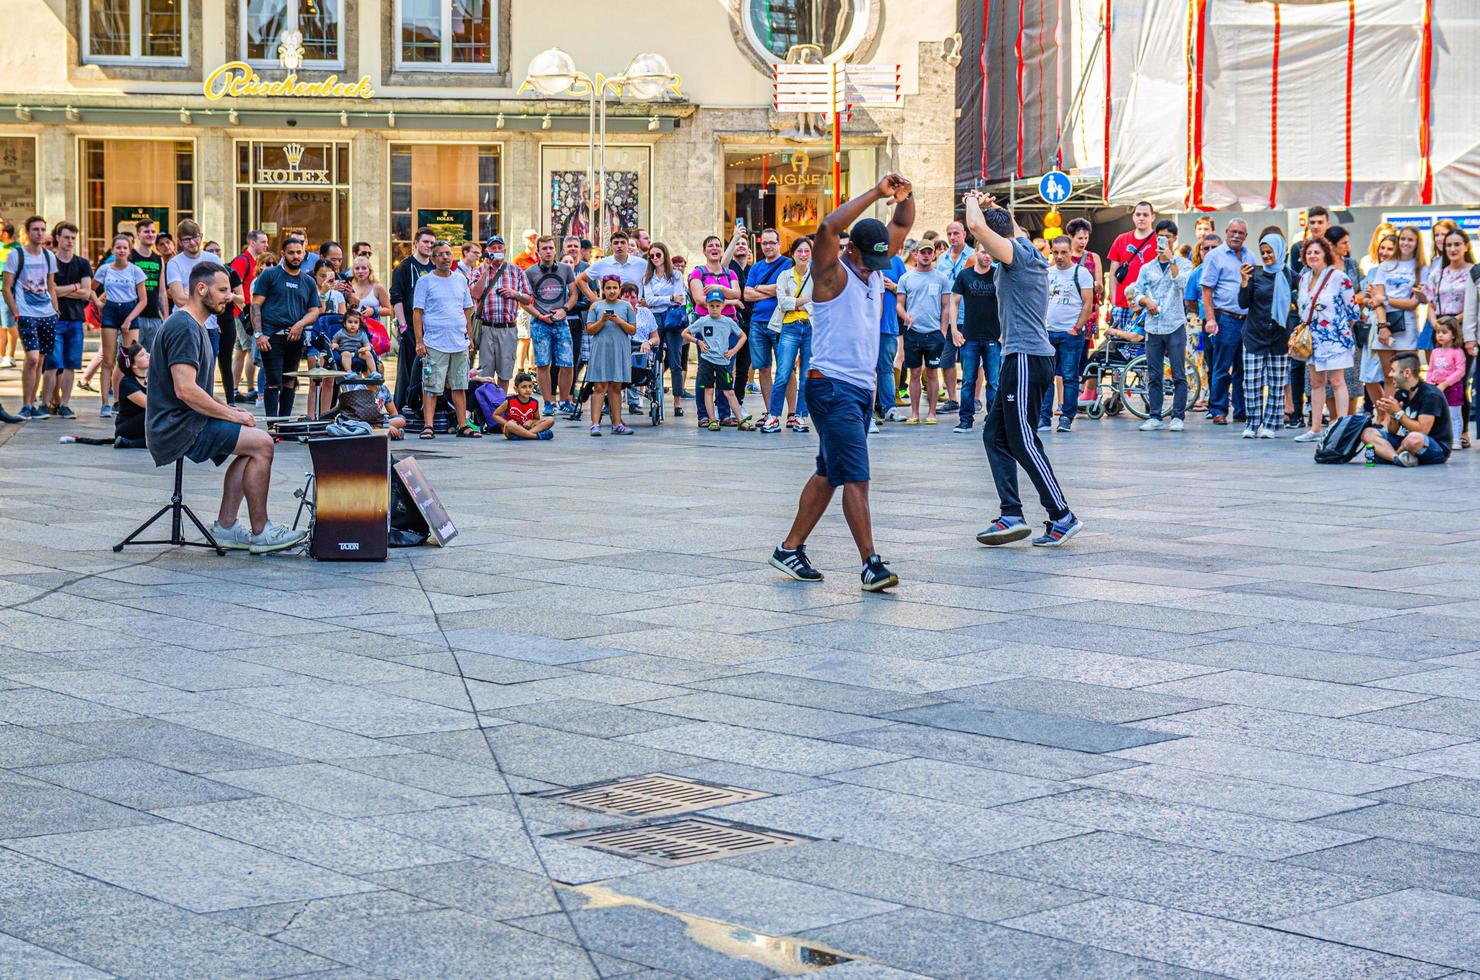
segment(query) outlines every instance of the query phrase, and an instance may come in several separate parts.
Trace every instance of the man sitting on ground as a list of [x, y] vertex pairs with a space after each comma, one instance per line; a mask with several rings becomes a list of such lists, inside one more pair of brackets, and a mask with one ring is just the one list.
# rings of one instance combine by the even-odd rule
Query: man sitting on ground
[[1380, 398], [1375, 402], [1377, 426], [1365, 428], [1361, 440], [1370, 447], [1368, 458], [1405, 467], [1446, 463], [1451, 453], [1453, 435], [1446, 398], [1437, 387], [1419, 379], [1419, 362], [1416, 353], [1408, 352], [1395, 356], [1389, 373], [1396, 385], [1394, 396]]
[[[283, 550], [300, 544], [308, 534], [268, 521], [267, 502], [274, 448], [271, 436], [256, 427], [253, 412], [224, 405], [208, 394], [216, 356], [205, 324], [213, 315], [221, 313], [234, 296], [226, 270], [219, 264], [202, 261], [189, 270], [185, 297], [155, 336], [148, 372], [146, 423], [146, 443], [157, 466], [165, 466], [185, 457], [199, 463], [211, 458], [218, 466], [235, 455], [225, 472], [221, 508], [210, 532], [220, 547], [259, 554]], [[237, 519], [244, 497], [248, 507], [251, 529], [243, 528]]]

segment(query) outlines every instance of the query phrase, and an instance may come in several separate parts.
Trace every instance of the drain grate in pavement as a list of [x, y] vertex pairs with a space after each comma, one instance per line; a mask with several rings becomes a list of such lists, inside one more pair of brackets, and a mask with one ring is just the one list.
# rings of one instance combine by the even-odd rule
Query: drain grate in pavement
[[659, 866], [674, 866], [760, 852], [809, 842], [811, 838], [707, 818], [689, 817], [664, 822], [605, 828], [593, 831], [581, 831], [553, 836], [566, 842], [639, 860]]
[[771, 794], [758, 791], [720, 785], [664, 774], [650, 774], [539, 794], [544, 798], [602, 812], [626, 816], [649, 818], [674, 815], [763, 798]]

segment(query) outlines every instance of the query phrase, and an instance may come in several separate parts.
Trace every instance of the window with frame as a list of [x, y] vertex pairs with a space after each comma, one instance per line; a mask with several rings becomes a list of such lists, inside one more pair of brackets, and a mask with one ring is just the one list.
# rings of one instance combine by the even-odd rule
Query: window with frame
[[110, 64], [145, 63], [186, 65], [186, 4], [181, 0], [82, 0], [81, 17], [83, 31], [82, 58], [85, 63]]
[[395, 5], [396, 69], [408, 70], [497, 71], [497, 17], [498, 0], [397, 0]]
[[[243, 59], [255, 65], [276, 67], [280, 62], [290, 67], [295, 57], [299, 65], [317, 68], [342, 68], [344, 0], [240, 0], [240, 42]], [[297, 38], [284, 38], [285, 32], [297, 32]]]

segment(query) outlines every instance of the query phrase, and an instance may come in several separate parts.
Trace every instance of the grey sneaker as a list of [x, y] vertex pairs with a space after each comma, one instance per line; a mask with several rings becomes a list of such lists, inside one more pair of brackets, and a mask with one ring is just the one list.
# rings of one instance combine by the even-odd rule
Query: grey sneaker
[[1395, 457], [1394, 461], [1398, 466], [1405, 467], [1414, 467], [1418, 465], [1418, 459], [1410, 452], [1404, 451], [1398, 453]]
[[268, 522], [261, 533], [251, 535], [249, 550], [253, 554], [263, 554], [285, 550], [303, 543], [307, 536], [307, 530], [293, 530], [283, 525]]
[[112, 418], [113, 412], [111, 405], [105, 403], [99, 407], [99, 418], [103, 419]]
[[248, 528], [238, 521], [227, 527], [223, 527], [218, 520], [211, 523], [210, 532], [212, 537], [220, 547], [229, 550], [251, 550], [253, 543], [253, 536]]
[[1165, 427], [1164, 423], [1159, 418], [1149, 418], [1138, 427], [1139, 431], [1147, 432], [1154, 431], [1159, 431]]

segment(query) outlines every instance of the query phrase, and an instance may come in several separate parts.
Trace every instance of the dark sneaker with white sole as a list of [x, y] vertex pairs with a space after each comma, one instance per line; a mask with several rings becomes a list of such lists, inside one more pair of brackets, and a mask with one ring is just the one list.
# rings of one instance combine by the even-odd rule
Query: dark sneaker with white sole
[[1061, 545], [1081, 530], [1084, 525], [1071, 513], [1056, 521], [1045, 521], [1045, 534], [1033, 539], [1032, 545], [1042, 547], [1053, 547]]
[[861, 572], [861, 588], [868, 592], [881, 592], [898, 584], [898, 576], [889, 571], [886, 563], [877, 555], [871, 555]]
[[1031, 533], [1031, 529], [1021, 517], [1001, 516], [975, 537], [980, 544], [991, 546], [997, 546], [1016, 542], [1028, 537]]
[[823, 580], [823, 574], [810, 565], [804, 545], [789, 551], [776, 547], [768, 563], [797, 581], [808, 582], [815, 582]]

